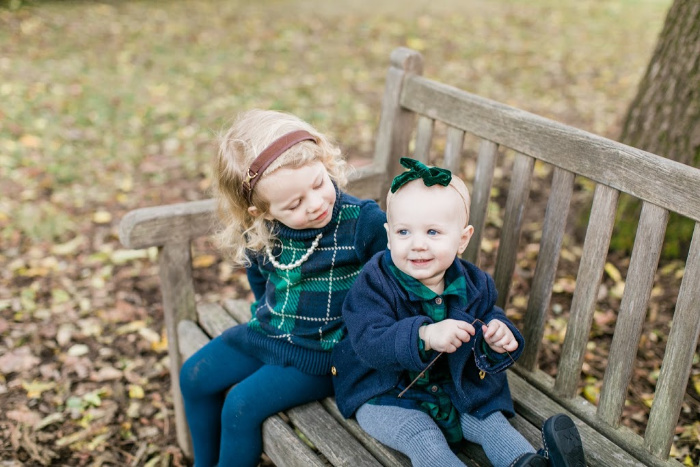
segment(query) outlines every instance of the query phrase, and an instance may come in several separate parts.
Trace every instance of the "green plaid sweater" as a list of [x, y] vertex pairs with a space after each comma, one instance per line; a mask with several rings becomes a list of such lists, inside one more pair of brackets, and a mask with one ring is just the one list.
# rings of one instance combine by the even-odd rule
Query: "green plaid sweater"
[[337, 197], [330, 224], [320, 229], [293, 230], [277, 222], [276, 226], [278, 245], [272, 252], [280, 264], [291, 264], [307, 251], [318, 234], [323, 234], [318, 246], [307, 260], [292, 270], [279, 269], [269, 262], [264, 253], [251, 256], [254, 264], [246, 271], [256, 299], [251, 307], [252, 317], [247, 326], [238, 326], [225, 331], [224, 340], [269, 364], [291, 365], [306, 373], [315, 374], [326, 374], [330, 372], [332, 347], [342, 338], [344, 329], [341, 314], [342, 304], [347, 293], [365, 263], [377, 252], [386, 248], [385, 215], [374, 201], [362, 200], [336, 190]]

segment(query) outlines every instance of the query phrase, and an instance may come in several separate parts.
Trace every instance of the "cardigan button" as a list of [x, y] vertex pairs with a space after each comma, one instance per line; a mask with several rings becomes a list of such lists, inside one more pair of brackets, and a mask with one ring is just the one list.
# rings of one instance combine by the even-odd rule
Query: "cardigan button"
[[434, 386], [431, 386], [430, 390], [432, 391], [430, 392], [436, 393], [438, 390], [439, 389], [437, 385], [433, 385]]
[[443, 301], [444, 300], [440, 297], [436, 297], [435, 299], [435, 303], [438, 305], [441, 305]]
[[337, 374], [337, 370], [335, 366], [332, 366], [331, 368], [331, 372], [333, 376], [336, 376]]

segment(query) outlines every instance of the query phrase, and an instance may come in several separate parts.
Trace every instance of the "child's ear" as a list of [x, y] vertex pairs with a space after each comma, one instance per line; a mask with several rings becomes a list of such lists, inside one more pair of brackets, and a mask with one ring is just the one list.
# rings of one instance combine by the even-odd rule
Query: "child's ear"
[[273, 220], [273, 216], [270, 214], [261, 212], [257, 207], [253, 206], [249, 206], [248, 209], [249, 214], [253, 217], [258, 217], [262, 216], [264, 219], [269, 220]]
[[474, 228], [472, 225], [468, 225], [462, 230], [458, 252], [459, 256], [463, 253], [468, 245], [471, 238], [474, 232]]
[[389, 227], [388, 223], [384, 223], [384, 227], [387, 233], [387, 249], [391, 250], [390, 249], [390, 241], [391, 237], [389, 234]]

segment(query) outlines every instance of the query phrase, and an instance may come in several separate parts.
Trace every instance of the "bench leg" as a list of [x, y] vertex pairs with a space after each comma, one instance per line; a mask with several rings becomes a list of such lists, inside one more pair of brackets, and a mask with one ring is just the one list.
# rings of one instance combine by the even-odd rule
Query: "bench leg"
[[184, 402], [181, 394], [179, 382], [179, 374], [182, 363], [182, 359], [179, 347], [177, 328], [179, 322], [184, 319], [196, 320], [194, 287], [192, 279], [191, 252], [189, 242], [165, 245], [159, 253], [159, 269], [161, 278], [165, 322], [168, 341], [168, 348], [170, 363], [171, 384], [178, 443], [186, 457], [191, 458], [193, 453], [192, 444], [184, 410]]

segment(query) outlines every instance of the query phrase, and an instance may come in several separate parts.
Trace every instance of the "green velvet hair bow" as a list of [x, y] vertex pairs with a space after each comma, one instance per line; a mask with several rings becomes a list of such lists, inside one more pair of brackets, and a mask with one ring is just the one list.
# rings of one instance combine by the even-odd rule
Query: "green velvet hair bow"
[[392, 182], [390, 191], [394, 193], [404, 185], [416, 179], [422, 178], [425, 185], [429, 187], [438, 184], [444, 186], [448, 186], [451, 180], [452, 176], [450, 171], [446, 169], [435, 167], [429, 167], [418, 161], [404, 157], [400, 159], [400, 163], [409, 170], [395, 177]]

